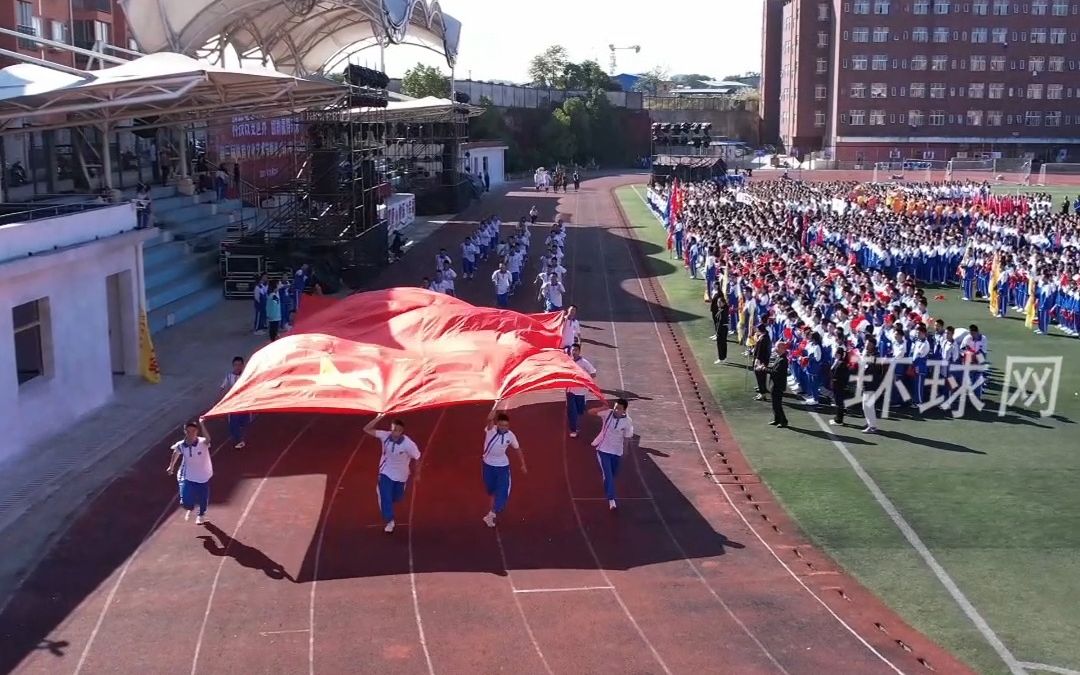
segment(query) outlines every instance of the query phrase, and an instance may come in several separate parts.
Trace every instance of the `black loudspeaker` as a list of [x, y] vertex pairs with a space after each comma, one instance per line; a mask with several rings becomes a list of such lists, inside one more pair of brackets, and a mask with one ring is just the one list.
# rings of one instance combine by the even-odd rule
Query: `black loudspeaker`
[[377, 208], [379, 200], [378, 183], [374, 161], [363, 159], [360, 163], [360, 174], [362, 189], [362, 203], [360, 211], [360, 231], [365, 231], [377, 224]]
[[336, 195], [339, 191], [339, 182], [338, 171], [339, 159], [337, 150], [317, 150], [312, 153], [310, 184], [312, 195]]
[[451, 186], [458, 184], [458, 169], [459, 147], [457, 143], [452, 141], [447, 141], [443, 143], [442, 163], [442, 185]]

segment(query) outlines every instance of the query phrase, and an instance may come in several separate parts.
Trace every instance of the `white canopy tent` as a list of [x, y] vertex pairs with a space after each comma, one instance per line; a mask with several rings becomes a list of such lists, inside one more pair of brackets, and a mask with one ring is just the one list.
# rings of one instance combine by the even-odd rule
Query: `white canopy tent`
[[452, 68], [456, 59], [462, 23], [442, 12], [438, 0], [189, 0], [177, 1], [151, 0], [121, 0], [132, 31], [143, 52], [171, 51], [195, 55], [216, 38], [221, 48], [230, 43], [244, 59], [257, 58], [268, 59], [277, 70], [294, 75], [309, 75], [323, 71], [328, 64], [339, 63], [349, 55], [368, 47], [408, 43], [420, 45], [443, 53]]
[[369, 117], [373, 122], [378, 121], [391, 123], [404, 122], [419, 124], [434, 121], [442, 121], [447, 118], [456, 110], [465, 113], [469, 117], [479, 116], [484, 111], [481, 107], [458, 103], [450, 100], [436, 97], [413, 98], [395, 94], [399, 100], [391, 100], [385, 108], [360, 107], [349, 110], [359, 121], [366, 121]]

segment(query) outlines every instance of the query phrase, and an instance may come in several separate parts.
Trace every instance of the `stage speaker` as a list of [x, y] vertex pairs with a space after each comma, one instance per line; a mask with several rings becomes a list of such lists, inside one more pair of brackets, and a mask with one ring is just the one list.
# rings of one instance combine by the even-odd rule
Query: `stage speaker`
[[458, 172], [459, 170], [459, 145], [454, 141], [448, 140], [443, 142], [442, 163], [441, 171], [442, 179], [442, 184], [448, 186], [453, 186], [457, 184], [459, 180]]
[[360, 172], [362, 191], [362, 202], [360, 210], [360, 232], [366, 231], [377, 223], [377, 208], [379, 200], [378, 181], [374, 160], [361, 160], [360, 165]]
[[313, 195], [336, 195], [339, 191], [339, 180], [338, 171], [339, 159], [337, 150], [317, 150], [312, 153], [310, 188]]

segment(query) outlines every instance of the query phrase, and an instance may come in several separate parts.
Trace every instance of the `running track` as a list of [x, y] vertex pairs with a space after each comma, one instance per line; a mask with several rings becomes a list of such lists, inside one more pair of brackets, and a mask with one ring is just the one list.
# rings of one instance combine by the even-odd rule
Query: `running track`
[[[598, 368], [603, 389], [628, 398], [641, 442], [624, 461], [618, 515], [608, 513], [589, 440], [597, 422], [590, 420], [581, 439], [567, 438], [562, 404], [551, 402], [514, 409], [512, 425], [528, 451], [528, 474], [515, 470], [511, 504], [494, 532], [480, 523], [488, 505], [480, 483], [478, 437], [488, 406], [465, 406], [406, 417], [409, 431], [426, 455], [398, 511], [399, 528], [391, 537], [382, 533], [374, 495], [377, 446], [360, 433], [364, 418], [269, 415], [259, 417], [242, 452], [227, 446], [223, 424], [212, 425], [217, 449], [210, 525], [202, 529], [182, 520], [175, 506], [175, 483], [164, 472], [168, 451], [164, 440], [91, 502], [0, 615], [0, 670], [30, 673], [329, 673], [387, 671], [398, 673], [893, 673], [966, 672], [961, 664], [906, 626], [801, 539], [745, 463], [711, 400], [696, 388], [701, 374], [681, 359], [681, 335], [668, 326], [683, 317], [663, 307], [610, 190], [637, 177], [588, 180], [579, 194], [558, 195], [517, 192], [489, 197], [459, 218], [467, 221], [492, 212], [511, 222], [535, 203], [548, 223], [557, 211], [572, 221], [567, 254], [570, 299], [581, 306], [586, 355]], [[429, 269], [440, 245], [454, 253], [467, 224], [449, 224], [381, 276], [380, 286], [415, 284]], [[489, 261], [478, 280], [458, 282], [459, 295], [477, 303], [492, 303]], [[537, 311], [534, 293], [528, 285], [514, 300], [521, 311]], [[534, 252], [539, 252], [544, 227], [534, 228]], [[535, 254], [524, 280], [535, 277]]]

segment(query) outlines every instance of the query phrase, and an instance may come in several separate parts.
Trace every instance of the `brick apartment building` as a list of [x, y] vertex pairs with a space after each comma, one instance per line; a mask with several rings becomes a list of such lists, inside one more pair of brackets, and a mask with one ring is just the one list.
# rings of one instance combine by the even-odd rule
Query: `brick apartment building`
[[[0, 36], [0, 47], [48, 61], [85, 69], [87, 62], [86, 56], [77, 56], [66, 50], [33, 42], [31, 38], [38, 37], [92, 50], [96, 42], [101, 42], [127, 48], [132, 47], [127, 23], [118, 0], [0, 0], [0, 26], [26, 34], [27, 39], [17, 39], [7, 35]], [[0, 67], [11, 65], [14, 60], [0, 56]]]
[[914, 158], [940, 161], [955, 158], [1028, 157], [1048, 161], [1080, 161], [1080, 0], [765, 0], [762, 63], [762, 128], [799, 155], [823, 149], [831, 150], [838, 161], [863, 163]]

